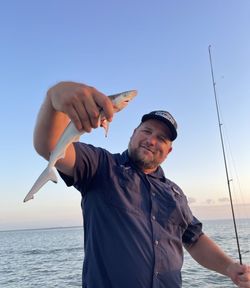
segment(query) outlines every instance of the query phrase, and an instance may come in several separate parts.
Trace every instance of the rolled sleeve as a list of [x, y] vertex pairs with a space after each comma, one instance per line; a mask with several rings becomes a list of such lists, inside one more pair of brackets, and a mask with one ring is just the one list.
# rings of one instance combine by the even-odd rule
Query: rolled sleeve
[[191, 223], [189, 224], [182, 237], [182, 240], [185, 247], [189, 247], [196, 243], [200, 236], [203, 234], [202, 229], [202, 224], [197, 218], [193, 216], [193, 219]]

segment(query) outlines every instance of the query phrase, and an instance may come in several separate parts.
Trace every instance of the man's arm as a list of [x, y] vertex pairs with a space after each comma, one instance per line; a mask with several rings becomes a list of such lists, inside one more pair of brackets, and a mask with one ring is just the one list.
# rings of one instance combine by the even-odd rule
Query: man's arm
[[186, 247], [186, 249], [193, 258], [201, 265], [208, 269], [213, 270], [219, 273], [227, 276], [232, 279], [233, 282], [240, 287], [250, 287], [250, 266], [245, 265], [241, 265], [232, 259], [222, 251], [222, 249], [212, 240], [204, 234], [200, 236], [200, 237], [196, 243], [189, 247]]
[[[41, 107], [38, 115], [34, 132], [34, 146], [37, 152], [46, 159], [48, 160], [50, 152], [53, 150], [60, 137], [71, 119], [79, 131], [83, 130], [87, 132], [90, 132], [92, 128], [97, 128], [100, 109], [103, 110], [107, 120], [111, 121], [113, 114], [113, 107], [109, 98], [94, 88], [80, 83], [68, 82], [61, 82], [49, 89], [45, 99]], [[64, 173], [71, 176], [73, 173], [73, 169], [75, 161], [75, 152], [72, 143], [68, 148], [66, 152], [65, 158], [59, 160], [56, 165], [57, 168]]]

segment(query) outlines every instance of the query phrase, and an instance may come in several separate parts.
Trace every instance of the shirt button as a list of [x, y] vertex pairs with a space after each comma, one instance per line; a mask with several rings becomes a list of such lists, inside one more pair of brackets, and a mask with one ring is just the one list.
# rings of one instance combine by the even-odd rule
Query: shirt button
[[155, 198], [156, 194], [157, 193], [152, 192], [152, 196], [154, 196]]
[[156, 278], [159, 274], [159, 272], [157, 270], [155, 273]]
[[151, 220], [156, 220], [156, 218], [153, 214], [151, 218], [153, 219]]
[[159, 243], [159, 241], [157, 240], [155, 240], [154, 244], [157, 246]]

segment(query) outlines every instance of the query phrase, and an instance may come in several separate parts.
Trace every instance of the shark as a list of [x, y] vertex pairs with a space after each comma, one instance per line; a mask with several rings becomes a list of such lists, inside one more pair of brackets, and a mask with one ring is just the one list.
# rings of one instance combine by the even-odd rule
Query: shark
[[[79, 131], [71, 120], [60, 137], [52, 152], [51, 151], [47, 167], [44, 170], [37, 179], [25, 197], [23, 201], [24, 202], [34, 199], [34, 195], [49, 181], [56, 183], [58, 182], [56, 170], [55, 165], [58, 160], [65, 157], [65, 152], [67, 148], [71, 143], [79, 141], [81, 135], [87, 131]], [[137, 90], [131, 90], [123, 92], [117, 94], [108, 96], [112, 102], [114, 111], [116, 113], [120, 111], [127, 106], [130, 101], [137, 95]], [[99, 120], [98, 125], [99, 127], [103, 127], [105, 131], [105, 137], [108, 133], [109, 123], [105, 117], [103, 110], [100, 110]]]

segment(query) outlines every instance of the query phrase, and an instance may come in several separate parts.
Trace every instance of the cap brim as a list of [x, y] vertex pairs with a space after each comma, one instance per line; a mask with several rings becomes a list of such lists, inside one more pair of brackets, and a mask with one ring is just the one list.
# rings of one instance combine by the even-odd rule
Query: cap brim
[[158, 120], [162, 122], [167, 125], [167, 126], [170, 130], [171, 134], [171, 136], [170, 140], [173, 141], [177, 138], [177, 132], [173, 124], [165, 118], [162, 118], [164, 117], [157, 115], [147, 114], [143, 116], [141, 121], [143, 122], [147, 120], [153, 119]]

